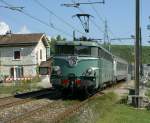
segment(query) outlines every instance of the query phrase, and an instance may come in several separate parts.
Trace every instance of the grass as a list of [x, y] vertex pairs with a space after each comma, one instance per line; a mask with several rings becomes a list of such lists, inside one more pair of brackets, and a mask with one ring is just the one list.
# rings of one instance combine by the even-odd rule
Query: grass
[[29, 91], [33, 90], [34, 89], [40, 89], [36, 86], [32, 85], [32, 86], [29, 84], [20, 84], [18, 85], [11, 85], [7, 86], [1, 85], [0, 88], [0, 94], [8, 94], [12, 95], [18, 93]]
[[[118, 103], [118, 98], [116, 94], [112, 93], [108, 93], [108, 94], [103, 95], [105, 96], [98, 97], [88, 103], [88, 107], [85, 108], [84, 111], [82, 111], [69, 119], [64, 122], [66, 123], [103, 123], [150, 123], [150, 112], [145, 109], [136, 109], [130, 106]], [[88, 113], [85, 113], [86, 112]]]
[[107, 111], [111, 109], [107, 108], [110, 106], [108, 105], [113, 105], [113, 103], [117, 100], [117, 96], [113, 93], [108, 93], [110, 94], [107, 94], [103, 96], [97, 97], [89, 102], [88, 104], [89, 105], [85, 107], [85, 109], [78, 113], [73, 117], [70, 118], [65, 121], [65, 123], [82, 123], [91, 122], [93, 123], [97, 121], [100, 116], [101, 118], [101, 114], [102, 116], [106, 111], [107, 109]]
[[112, 101], [114, 102], [103, 101], [105, 102], [105, 105], [102, 110], [99, 110], [99, 112], [103, 112], [100, 117], [96, 123], [150, 123], [150, 112], [145, 109], [136, 109], [130, 106], [123, 104], [115, 103], [113, 99]]
[[99, 123], [150, 123], [150, 112], [146, 110], [135, 109], [126, 105], [117, 104], [112, 107], [107, 107], [111, 109], [111, 111], [109, 112], [105, 112], [103, 116], [104, 117], [102, 117], [96, 122]]
[[37, 88], [36, 83], [40, 81], [38, 78], [34, 78], [33, 80], [29, 80], [15, 81], [12, 83], [5, 85], [6, 84], [1, 84], [0, 87], [0, 94], [7, 94], [12, 95], [18, 93], [26, 92], [31, 91], [34, 89], [40, 89], [40, 87], [38, 87]]

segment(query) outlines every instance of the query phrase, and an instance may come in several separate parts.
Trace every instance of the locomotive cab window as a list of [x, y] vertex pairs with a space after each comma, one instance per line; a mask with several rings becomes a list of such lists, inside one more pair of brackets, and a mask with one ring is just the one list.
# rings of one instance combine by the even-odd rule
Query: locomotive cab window
[[80, 56], [89, 56], [98, 57], [98, 48], [96, 47], [82, 46], [76, 46], [75, 49], [75, 53]]
[[59, 55], [73, 55], [74, 53], [74, 46], [62, 45], [58, 45], [54, 48], [56, 49], [56, 54]]
[[90, 55], [91, 54], [91, 50], [90, 47], [84, 46], [76, 46], [75, 49], [75, 53], [78, 55]]
[[96, 47], [85, 46], [81, 46], [77, 45], [78, 46], [70, 45], [57, 45], [56, 48], [56, 55], [74, 55], [85, 56], [89, 56], [98, 57], [98, 48]]

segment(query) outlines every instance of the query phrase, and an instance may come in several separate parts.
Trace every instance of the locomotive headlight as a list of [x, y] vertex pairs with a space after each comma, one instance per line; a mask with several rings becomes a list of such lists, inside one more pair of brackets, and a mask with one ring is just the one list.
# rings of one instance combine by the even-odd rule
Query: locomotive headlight
[[53, 72], [58, 75], [62, 74], [61, 73], [61, 70], [59, 66], [54, 66], [53, 68]]
[[93, 71], [90, 67], [90, 69], [88, 69], [86, 73], [89, 73], [87, 74], [91, 75]]
[[94, 70], [91, 68], [90, 68], [86, 70], [86, 74], [84, 75], [88, 76], [92, 75], [93, 72], [94, 74]]

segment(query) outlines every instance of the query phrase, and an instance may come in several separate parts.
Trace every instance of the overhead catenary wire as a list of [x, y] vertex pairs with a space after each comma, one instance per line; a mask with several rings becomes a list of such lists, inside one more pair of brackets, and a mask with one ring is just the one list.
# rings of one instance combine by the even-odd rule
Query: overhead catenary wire
[[[101, 17], [99, 13], [96, 9], [93, 4], [90, 4], [93, 10], [97, 15], [100, 21], [103, 21], [101, 22], [105, 23], [105, 20]], [[91, 2], [91, 0], [87, 0], [90, 2]]]
[[62, 33], [70, 37], [72, 37], [72, 34], [68, 33], [66, 31], [62, 31], [64, 30], [58, 28], [53, 25], [50, 25], [46, 22], [36, 17], [35, 17], [27, 12], [26, 12], [23, 10], [18, 8], [14, 9], [11, 9], [11, 7], [15, 7], [11, 4], [10, 4], [3, 0], [0, 0], [0, 2], [1, 2], [8, 6], [9, 9], [17, 11], [24, 14], [25, 15], [33, 19], [34, 20], [35, 20], [42, 24], [51, 28], [60, 33]]
[[72, 37], [72, 35], [64, 31], [59, 28], [58, 28], [51, 24], [49, 24], [37, 18], [26, 12], [22, 11], [23, 14], [41, 23], [49, 27], [54, 29], [59, 32], [61, 32], [71, 37]]
[[51, 10], [43, 4], [38, 0], [32, 0], [39, 5], [39, 6], [47, 11], [54, 16], [60, 21], [67, 25], [67, 26], [71, 28], [79, 33], [84, 34], [82, 35], [86, 34], [82, 32], [77, 29], [69, 23], [59, 16], [57, 15]]
[[[96, 24], [96, 22], [94, 20], [90, 19], [91, 20], [91, 24], [92, 22], [93, 24], [97, 29], [103, 33], [104, 33], [104, 32], [98, 24]], [[77, 8], [81, 13], [85, 13], [84, 10], [83, 10], [79, 7]], [[75, 1], [72, 0], [73, 4]]]
[[[90, 5], [95, 13], [97, 14], [97, 16], [101, 22], [105, 24], [105, 19], [102, 18], [97, 10], [94, 6], [95, 5], [91, 4]], [[109, 33], [113, 36], [111, 37], [115, 37], [114, 38], [118, 36], [115, 36], [115, 35], [112, 31], [110, 27], [107, 25], [107, 26]], [[118, 38], [118, 41], [121, 42], [122, 40]], [[91, 0], [89, 0], [87, 1], [91, 2]]]

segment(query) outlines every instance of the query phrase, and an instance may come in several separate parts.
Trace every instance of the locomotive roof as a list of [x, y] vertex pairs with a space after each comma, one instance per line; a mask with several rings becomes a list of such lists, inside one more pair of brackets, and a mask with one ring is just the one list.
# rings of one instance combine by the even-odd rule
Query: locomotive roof
[[57, 40], [56, 45], [74, 45], [79, 46], [77, 45], [84, 46], [88, 46], [95, 47], [99, 47], [109, 54], [110, 55], [114, 56], [113, 55], [113, 54], [106, 49], [101, 46], [101, 44], [100, 44], [96, 41], [58, 41]]
[[97, 42], [93, 41], [58, 41], [57, 40], [56, 45], [79, 45], [83, 46], [81, 45], [86, 46], [93, 46], [98, 47], [99, 45]]

